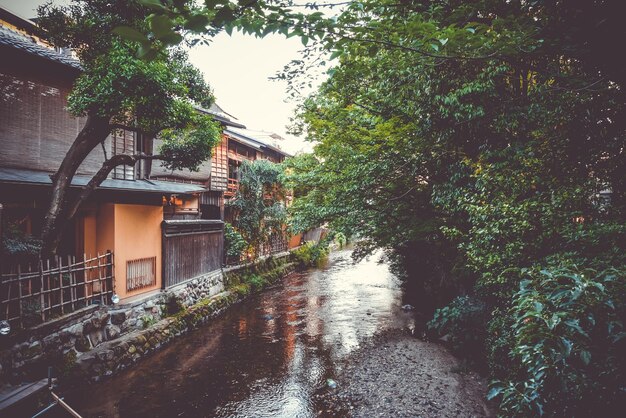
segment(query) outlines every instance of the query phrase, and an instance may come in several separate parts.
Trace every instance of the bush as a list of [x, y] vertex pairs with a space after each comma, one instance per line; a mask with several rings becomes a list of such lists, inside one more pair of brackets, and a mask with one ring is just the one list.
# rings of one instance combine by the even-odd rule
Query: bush
[[514, 298], [510, 314], [513, 319], [513, 349], [510, 354], [509, 367], [511, 371], [507, 379], [492, 382], [489, 398], [499, 397], [501, 413], [507, 416], [604, 416], [611, 415], [623, 396], [623, 389], [626, 385], [626, 362], [623, 354], [626, 350], [623, 327], [625, 286], [623, 270], [609, 269], [599, 273], [590, 269], [581, 271], [572, 267], [538, 271], [529, 271]]
[[244, 277], [244, 282], [250, 286], [252, 291], [256, 292], [264, 288], [267, 283], [267, 281], [261, 275], [257, 274], [252, 274]]
[[445, 307], [436, 310], [433, 318], [428, 324], [429, 328], [437, 331], [440, 336], [447, 335], [452, 348], [454, 352], [461, 355], [470, 362], [481, 366], [485, 364], [485, 350], [486, 326], [486, 308], [483, 302], [476, 298], [468, 296], [459, 296], [453, 300], [450, 304]]
[[312, 267], [320, 267], [327, 259], [329, 252], [329, 247], [327, 242], [324, 240], [317, 244], [311, 242], [307, 242], [292, 252], [294, 258], [301, 268]]
[[41, 248], [41, 240], [23, 232], [14, 224], [9, 224], [2, 237], [0, 249], [0, 254], [5, 261], [12, 263], [22, 263], [33, 262], [37, 260], [39, 252]]
[[224, 242], [225, 252], [228, 257], [240, 259], [241, 255], [244, 250], [248, 245], [240, 233], [235, 230], [233, 226], [229, 223], [224, 223]]

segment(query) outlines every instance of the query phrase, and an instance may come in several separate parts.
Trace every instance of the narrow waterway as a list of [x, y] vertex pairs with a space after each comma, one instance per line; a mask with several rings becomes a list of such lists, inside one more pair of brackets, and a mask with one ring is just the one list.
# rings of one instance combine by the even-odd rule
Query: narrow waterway
[[130, 369], [106, 381], [64, 393], [69, 403], [85, 417], [308, 417], [317, 415], [313, 394], [338, 372], [341, 362], [366, 339], [379, 331], [415, 327], [415, 314], [401, 310], [404, 303], [400, 282], [380, 259], [380, 253], [353, 265], [349, 249], [332, 252], [327, 267], [287, 276], [280, 285], [231, 308], [211, 323], [187, 335]]

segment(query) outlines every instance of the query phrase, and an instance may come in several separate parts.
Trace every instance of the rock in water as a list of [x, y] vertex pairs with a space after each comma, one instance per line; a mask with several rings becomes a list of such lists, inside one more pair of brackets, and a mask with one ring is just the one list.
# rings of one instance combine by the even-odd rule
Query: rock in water
[[407, 311], [411, 311], [415, 309], [412, 305], [408, 304], [402, 306], [402, 310]]

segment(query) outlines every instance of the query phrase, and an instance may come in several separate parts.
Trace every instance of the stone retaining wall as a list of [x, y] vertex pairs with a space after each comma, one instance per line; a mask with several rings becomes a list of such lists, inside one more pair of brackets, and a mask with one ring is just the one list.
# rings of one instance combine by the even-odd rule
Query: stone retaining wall
[[56, 367], [58, 375], [80, 375], [92, 381], [112, 374], [127, 367], [180, 335], [206, 322], [226, 307], [244, 298], [253, 291], [258, 290], [245, 283], [245, 276], [253, 274], [262, 276], [268, 285], [294, 270], [294, 265], [288, 262], [289, 252], [255, 262], [254, 263], [211, 273], [133, 303], [112, 307], [91, 307], [72, 315], [4, 339], [0, 348], [0, 386], [43, 377], [49, 365]]

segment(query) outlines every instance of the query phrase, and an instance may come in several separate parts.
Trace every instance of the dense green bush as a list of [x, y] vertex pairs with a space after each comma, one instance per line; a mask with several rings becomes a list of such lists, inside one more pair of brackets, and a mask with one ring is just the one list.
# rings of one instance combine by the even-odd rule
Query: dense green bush
[[268, 160], [255, 160], [253, 161], [243, 161], [241, 168], [241, 176], [236, 194], [227, 204], [235, 218], [237, 231], [245, 242], [248, 255], [255, 259], [262, 253], [262, 249], [270, 244], [272, 237], [283, 236], [286, 222], [286, 190], [282, 182], [283, 169], [281, 165], [273, 163]]
[[246, 276], [244, 282], [250, 285], [251, 289], [254, 291], [258, 291], [262, 289], [267, 283], [263, 276], [256, 274], [251, 274], [253, 275]]
[[499, 397], [501, 412], [507, 416], [606, 416], [614, 412], [619, 401], [623, 402], [626, 373], [624, 318], [626, 287], [624, 270], [609, 269], [599, 273], [591, 269], [581, 270], [572, 267], [529, 271], [514, 297], [511, 311], [514, 341], [510, 355], [510, 373], [506, 380], [492, 382], [489, 398]]
[[240, 233], [235, 230], [233, 226], [229, 223], [224, 223], [224, 249], [227, 257], [240, 258], [242, 253], [248, 245]]
[[325, 262], [329, 253], [329, 246], [325, 239], [316, 244], [313, 242], [307, 242], [292, 252], [294, 258], [301, 268], [312, 267], [319, 267]]
[[442, 336], [447, 335], [449, 341], [453, 350], [471, 362], [476, 363], [482, 366], [485, 362], [484, 355], [485, 351], [484, 346], [486, 335], [486, 307], [484, 303], [476, 298], [468, 296], [459, 296], [448, 305], [435, 311], [433, 318], [428, 324], [429, 328], [437, 331], [438, 334]]
[[23, 263], [36, 261], [41, 247], [41, 241], [37, 238], [25, 233], [19, 229], [17, 225], [10, 223], [3, 234], [0, 244], [0, 254], [4, 260], [13, 263]]

